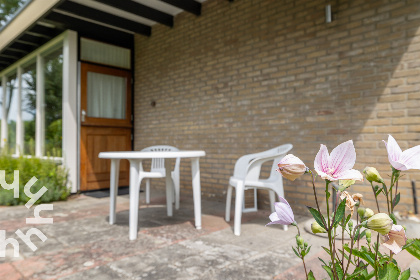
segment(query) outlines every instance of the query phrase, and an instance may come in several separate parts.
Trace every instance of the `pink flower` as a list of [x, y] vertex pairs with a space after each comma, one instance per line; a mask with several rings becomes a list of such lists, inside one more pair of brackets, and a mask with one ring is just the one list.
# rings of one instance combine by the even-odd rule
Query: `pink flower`
[[284, 157], [281, 160], [278, 164], [279, 169], [278, 167], [277, 171], [281, 173], [283, 177], [284, 177], [289, 180], [293, 181], [297, 178], [304, 174], [306, 172], [307, 168], [303, 162], [297, 157], [291, 154], [289, 154]]
[[268, 223], [267, 225], [277, 224], [284, 225], [289, 225], [295, 223], [293, 211], [288, 203], [283, 197], [279, 196], [280, 202], [277, 202], [273, 205], [275, 205], [275, 212], [272, 213], [269, 217], [272, 222]]
[[403, 152], [394, 138], [390, 134], [388, 138], [388, 143], [384, 141], [387, 149], [389, 162], [391, 163], [392, 167], [396, 169], [401, 171], [405, 171], [411, 169], [420, 169], [420, 145], [414, 147], [406, 150]]
[[390, 250], [395, 254], [397, 254], [401, 252], [402, 248], [406, 243], [407, 239], [404, 228], [400, 225], [392, 225], [392, 227], [390, 231], [387, 235], [383, 236], [383, 241], [382, 245], [386, 247]]
[[326, 179], [330, 181], [341, 180], [356, 180], [363, 181], [363, 176], [358, 170], [350, 169], [354, 166], [356, 158], [356, 154], [352, 139], [339, 145], [333, 149], [330, 155], [328, 154], [328, 150], [326, 146], [321, 144], [321, 148], [315, 158], [314, 167], [319, 176], [323, 179]]

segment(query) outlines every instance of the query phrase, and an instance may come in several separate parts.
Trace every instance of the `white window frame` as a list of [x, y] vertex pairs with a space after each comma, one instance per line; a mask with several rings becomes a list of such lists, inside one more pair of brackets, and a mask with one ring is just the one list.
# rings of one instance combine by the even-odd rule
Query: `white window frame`
[[[21, 108], [22, 104], [22, 83], [23, 67], [36, 60], [37, 77], [36, 102], [36, 111], [35, 152], [36, 157], [52, 159], [65, 165], [69, 172], [69, 182], [71, 186], [71, 191], [76, 192], [78, 187], [79, 177], [78, 163], [79, 159], [78, 114], [77, 77], [77, 56], [78, 40], [76, 32], [68, 30], [59, 35], [39, 48], [0, 72], [0, 77], [2, 81], [2, 98], [6, 101], [6, 87], [8, 79], [7, 76], [16, 71], [18, 82], [18, 107], [16, 125], [16, 151], [13, 156], [20, 157], [23, 150], [23, 127], [22, 112]], [[45, 93], [44, 76], [44, 57], [59, 48], [62, 48], [63, 59], [62, 116], [63, 126], [62, 157], [48, 157], [44, 156], [45, 142], [45, 114], [44, 97]], [[1, 140], [0, 147], [4, 147], [8, 138], [6, 109], [6, 102], [3, 102], [3, 110], [1, 122]]]

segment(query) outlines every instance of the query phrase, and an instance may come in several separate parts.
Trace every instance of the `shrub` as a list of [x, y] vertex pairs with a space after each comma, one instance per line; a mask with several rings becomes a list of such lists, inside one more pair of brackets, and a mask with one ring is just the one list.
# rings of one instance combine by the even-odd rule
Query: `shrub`
[[32, 186], [30, 190], [32, 193], [36, 193], [44, 186], [48, 189], [35, 204], [38, 204], [67, 199], [70, 193], [70, 190], [67, 186], [67, 179], [68, 173], [63, 166], [58, 165], [55, 161], [36, 158], [26, 158], [22, 157], [18, 158], [13, 158], [7, 155], [0, 155], [0, 170], [5, 170], [5, 181], [10, 184], [14, 182], [14, 170], [19, 170], [19, 198], [14, 198], [14, 193], [13, 189], [7, 190], [0, 186], [0, 205], [22, 205], [31, 199], [24, 193], [24, 186], [34, 175], [38, 180]]

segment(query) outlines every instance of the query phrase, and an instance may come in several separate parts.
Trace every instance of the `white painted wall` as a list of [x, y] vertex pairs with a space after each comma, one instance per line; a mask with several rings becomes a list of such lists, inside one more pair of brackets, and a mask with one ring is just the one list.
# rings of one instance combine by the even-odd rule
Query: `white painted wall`
[[67, 31], [67, 35], [64, 39], [63, 46], [63, 89], [62, 96], [63, 138], [63, 157], [65, 166], [69, 169], [69, 180], [71, 184], [71, 192], [77, 192], [79, 185], [79, 170], [78, 159], [80, 148], [79, 150], [78, 117], [79, 116], [78, 109], [79, 107], [77, 77], [78, 77], [77, 64], [77, 52], [78, 42], [77, 33], [73, 31]]

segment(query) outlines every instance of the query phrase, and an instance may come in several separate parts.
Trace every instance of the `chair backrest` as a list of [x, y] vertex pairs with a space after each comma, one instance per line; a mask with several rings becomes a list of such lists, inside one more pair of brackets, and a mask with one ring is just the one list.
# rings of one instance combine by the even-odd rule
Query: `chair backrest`
[[270, 180], [279, 177], [278, 172], [276, 172], [278, 162], [293, 148], [293, 144], [285, 144], [274, 148], [260, 153], [254, 154], [255, 158], [249, 164], [246, 176], [246, 180], [258, 180], [259, 178], [262, 164], [266, 162], [272, 161], [271, 171], [268, 179]]
[[[175, 147], [167, 145], [154, 145], [156, 146], [151, 146], [143, 149], [140, 151], [145, 152], [155, 152], [174, 151], [179, 151], [179, 149]], [[164, 159], [162, 158], [155, 158], [157, 159], [152, 159], [151, 166], [151, 171], [161, 171], [165, 169]], [[175, 169], [179, 168], [179, 158], [178, 158], [175, 165]]]

